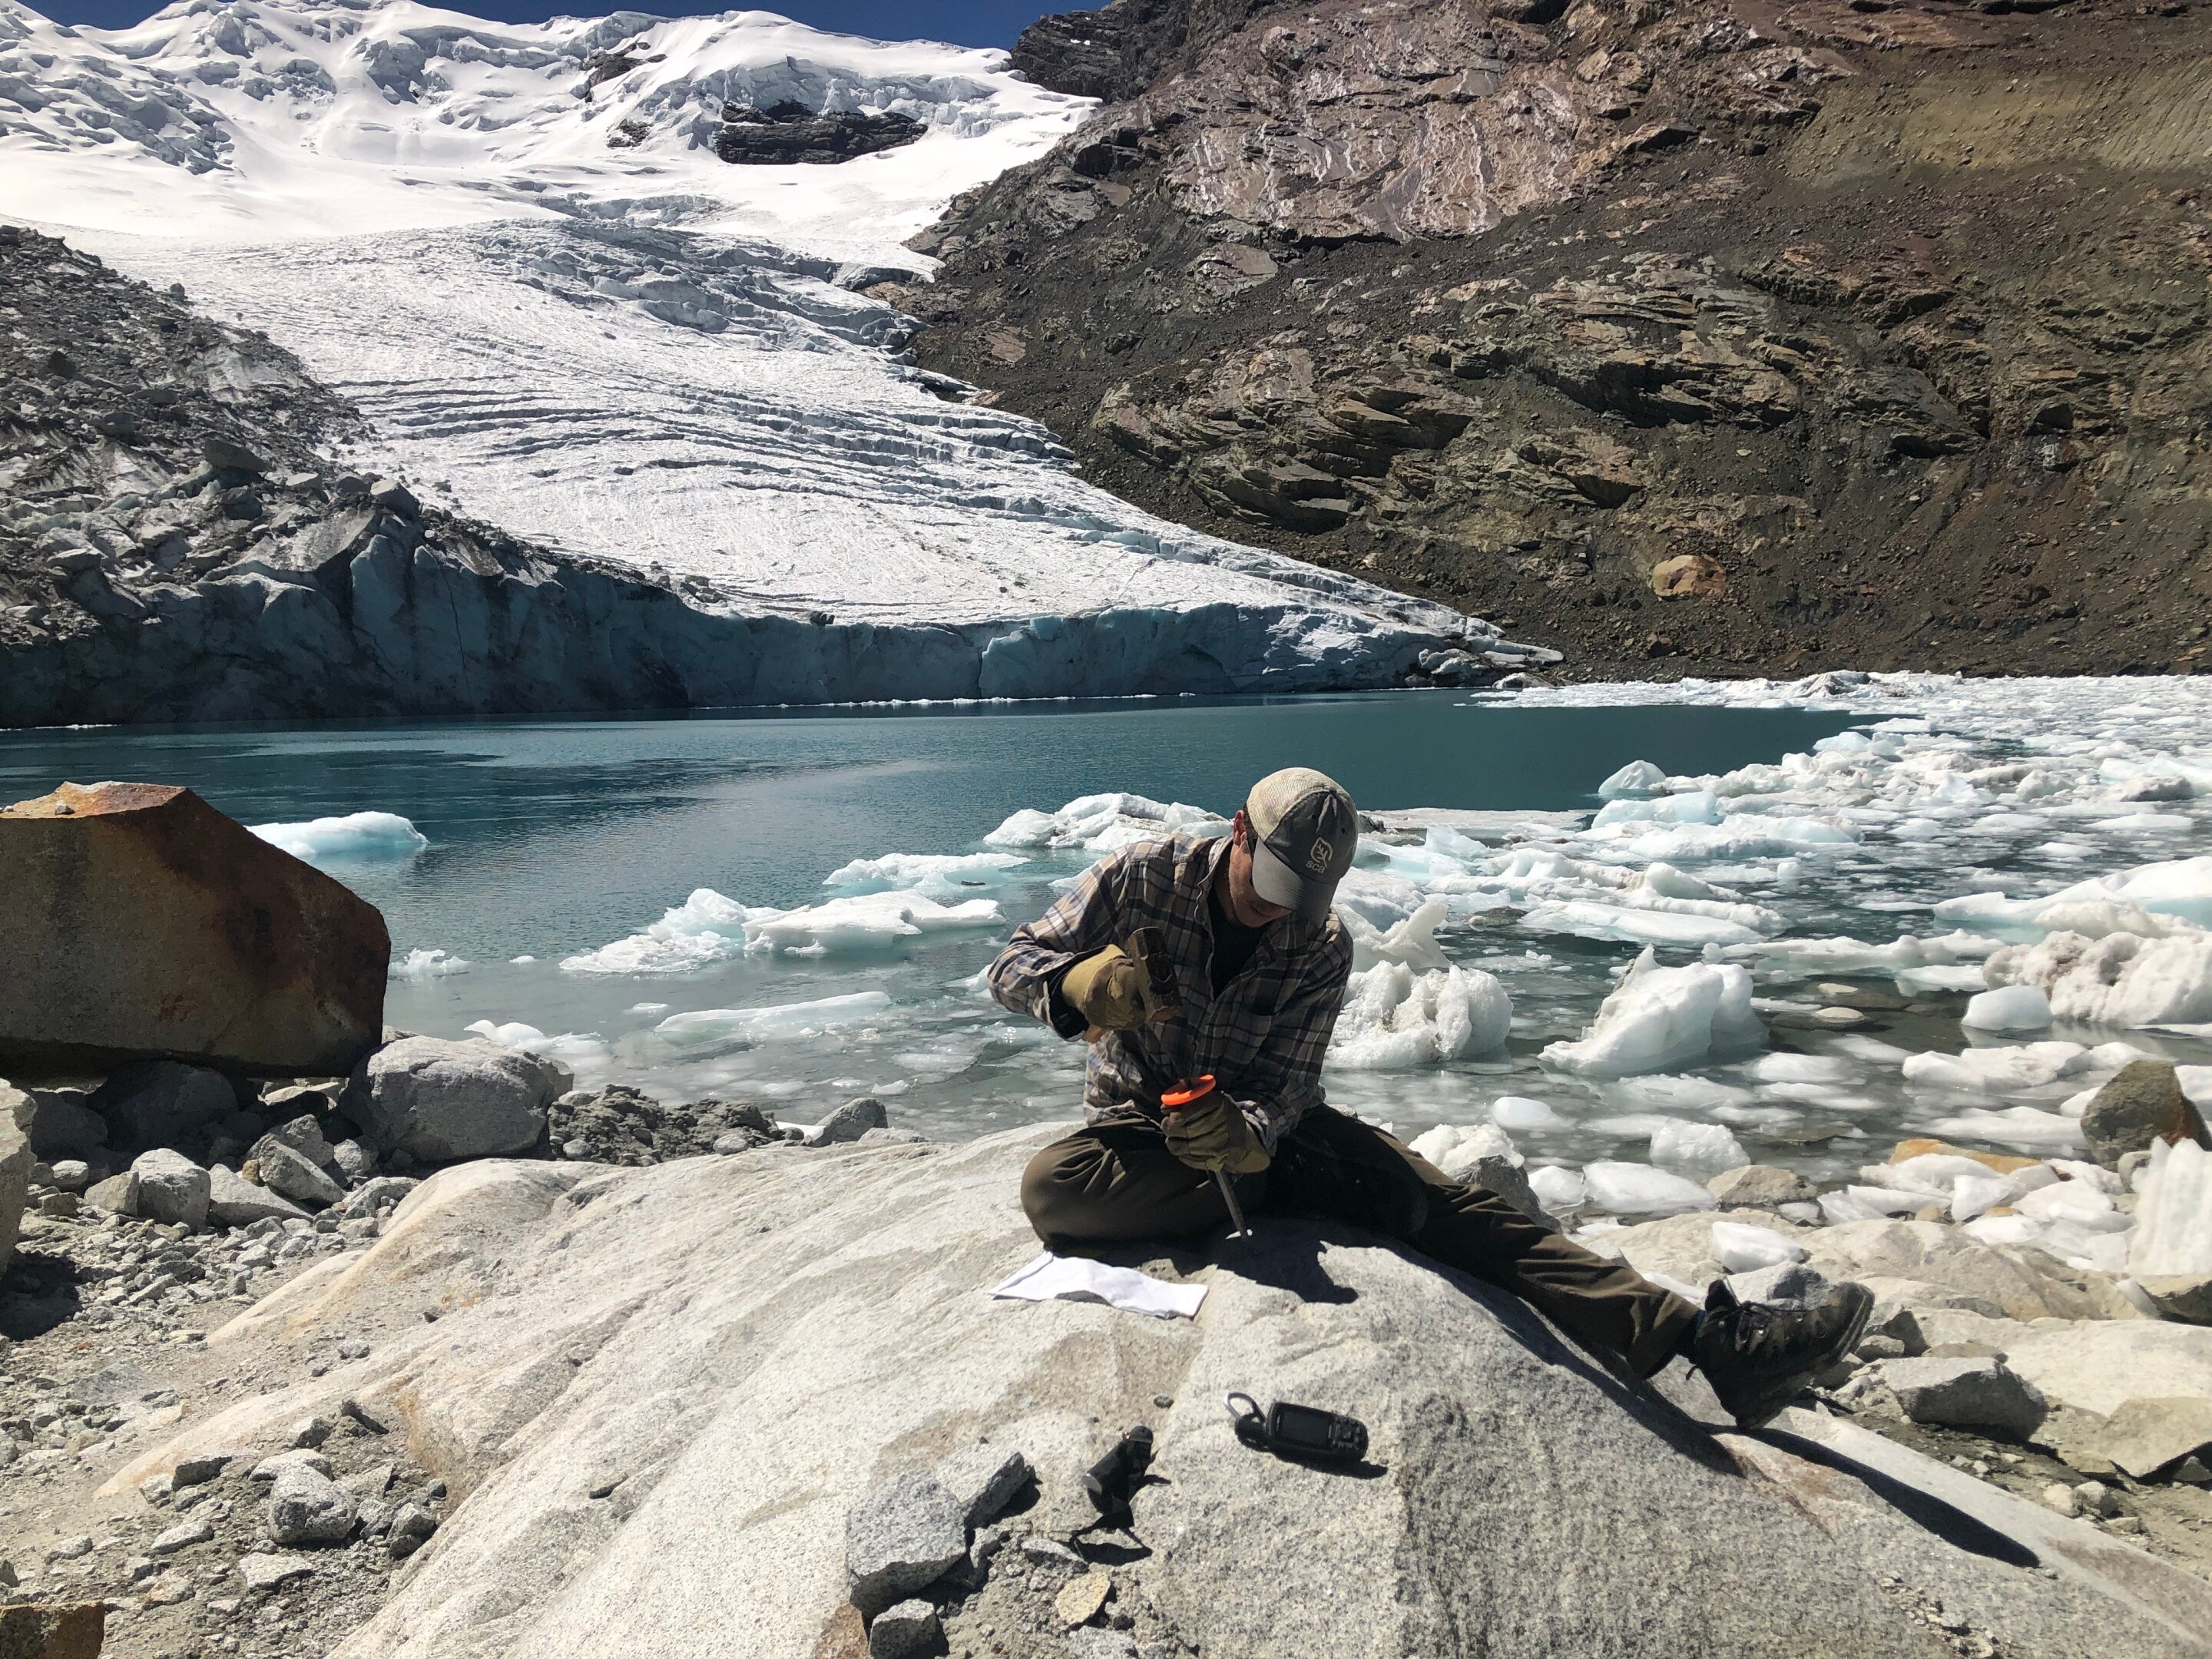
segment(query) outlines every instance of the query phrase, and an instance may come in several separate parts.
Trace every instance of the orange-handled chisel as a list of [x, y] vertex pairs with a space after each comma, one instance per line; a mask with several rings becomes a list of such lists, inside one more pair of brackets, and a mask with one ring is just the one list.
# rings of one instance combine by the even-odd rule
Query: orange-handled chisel
[[[1159, 1097], [1164, 1112], [1173, 1112], [1188, 1108], [1212, 1092], [1217, 1084], [1212, 1074], [1203, 1074], [1194, 1079], [1182, 1079]], [[1226, 1170], [1217, 1169], [1213, 1172], [1233, 1224], [1232, 1238], [1250, 1239], [1253, 1236]]]

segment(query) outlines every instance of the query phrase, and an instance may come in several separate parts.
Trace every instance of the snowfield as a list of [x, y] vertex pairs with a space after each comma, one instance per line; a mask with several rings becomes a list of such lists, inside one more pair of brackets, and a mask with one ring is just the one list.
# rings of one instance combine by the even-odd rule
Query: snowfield
[[[900, 245], [958, 193], [1049, 149], [1090, 107], [1007, 74], [1001, 53], [824, 34], [760, 11], [666, 21], [636, 13], [511, 27], [395, 0], [186, 0], [129, 31], [70, 30], [0, 0], [0, 212], [69, 238], [229, 322], [264, 331], [363, 409], [374, 434], [348, 464], [403, 476], [425, 497], [563, 553], [607, 559], [674, 583], [697, 609], [808, 621], [1010, 629], [980, 677], [984, 695], [1054, 696], [1091, 689], [1317, 688], [1395, 683], [1423, 650], [1455, 644], [1522, 659], [1486, 623], [1157, 520], [1084, 483], [1051, 434], [902, 361], [913, 323], [854, 288], [930, 265]], [[731, 166], [714, 152], [725, 100], [765, 106], [788, 99], [823, 112], [895, 112], [922, 124], [917, 142], [833, 166]], [[917, 660], [912, 696], [935, 687]]]

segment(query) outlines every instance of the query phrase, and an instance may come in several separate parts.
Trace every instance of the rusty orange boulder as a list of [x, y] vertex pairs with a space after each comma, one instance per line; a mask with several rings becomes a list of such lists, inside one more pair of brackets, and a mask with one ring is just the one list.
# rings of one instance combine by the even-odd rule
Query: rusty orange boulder
[[183, 787], [105, 782], [88, 787], [64, 784], [52, 794], [0, 809], [0, 955], [9, 991], [0, 1001], [0, 1071], [103, 1070], [132, 1059], [175, 1058], [250, 1073], [342, 1075], [380, 1041], [390, 944], [381, 914], [338, 882], [259, 838]]

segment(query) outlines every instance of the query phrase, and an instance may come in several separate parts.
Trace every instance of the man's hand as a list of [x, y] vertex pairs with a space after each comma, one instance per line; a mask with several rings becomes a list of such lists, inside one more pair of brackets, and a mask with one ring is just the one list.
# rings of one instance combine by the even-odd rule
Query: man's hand
[[1188, 1166], [1203, 1170], [1226, 1170], [1234, 1175], [1253, 1174], [1267, 1169], [1271, 1160], [1252, 1126], [1231, 1099], [1218, 1091], [1188, 1107], [1164, 1112], [1164, 1129], [1168, 1146], [1176, 1158]]
[[1085, 1018], [1093, 1032], [1132, 1029], [1145, 1023], [1146, 1014], [1141, 997], [1142, 969], [1119, 945], [1109, 945], [1075, 963], [1066, 974], [1060, 987], [1061, 997]]

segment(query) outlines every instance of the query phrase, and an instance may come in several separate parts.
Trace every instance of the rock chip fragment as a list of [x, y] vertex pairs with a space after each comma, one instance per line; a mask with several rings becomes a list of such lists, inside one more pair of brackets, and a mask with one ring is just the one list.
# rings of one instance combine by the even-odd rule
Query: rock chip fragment
[[294, 1579], [310, 1577], [317, 1571], [315, 1562], [301, 1555], [255, 1553], [241, 1557], [237, 1564], [240, 1575], [249, 1592], [267, 1590]]
[[953, 1498], [967, 1528], [981, 1528], [998, 1516], [1031, 1477], [1031, 1465], [1022, 1452], [980, 1442], [949, 1456], [936, 1470], [937, 1478]]
[[939, 1621], [936, 1609], [927, 1601], [911, 1599], [893, 1605], [878, 1613], [868, 1629], [869, 1659], [905, 1659], [926, 1650], [939, 1635]]
[[961, 1504], [933, 1474], [913, 1472], [895, 1478], [856, 1502], [848, 1514], [846, 1541], [850, 1598], [865, 1615], [874, 1615], [904, 1596], [926, 1587], [967, 1556], [967, 1536]]

